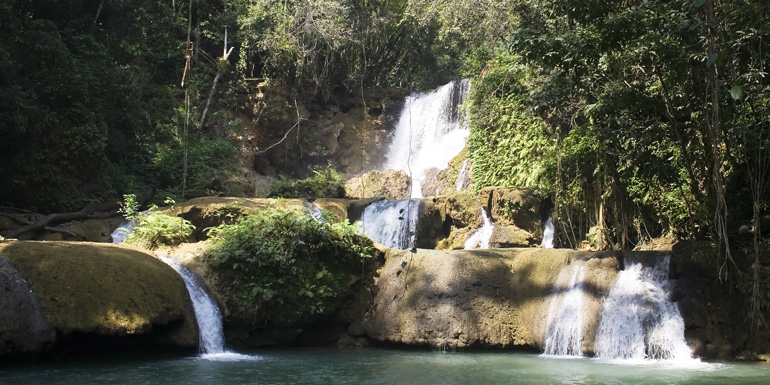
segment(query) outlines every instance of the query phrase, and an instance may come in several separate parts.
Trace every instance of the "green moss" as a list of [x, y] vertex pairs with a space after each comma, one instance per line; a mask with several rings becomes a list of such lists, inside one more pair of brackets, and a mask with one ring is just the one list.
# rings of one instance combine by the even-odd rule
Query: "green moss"
[[146, 333], [155, 325], [161, 325], [184, 318], [187, 299], [187, 292], [181, 277], [169, 266], [149, 255], [126, 246], [93, 243], [18, 241], [0, 243], [0, 254], [13, 263], [30, 283], [39, 300], [49, 326], [65, 334], [76, 332], [92, 332], [104, 334], [135, 334]]

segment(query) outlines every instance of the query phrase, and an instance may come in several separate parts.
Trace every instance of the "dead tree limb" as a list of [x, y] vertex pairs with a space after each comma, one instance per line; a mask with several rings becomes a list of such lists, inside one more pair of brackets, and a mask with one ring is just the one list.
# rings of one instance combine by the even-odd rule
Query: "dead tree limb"
[[81, 219], [91, 218], [94, 212], [115, 210], [119, 207], [117, 203], [105, 203], [101, 204], [90, 204], [78, 211], [74, 212], [49, 214], [40, 220], [17, 229], [9, 233], [5, 238], [18, 238], [18, 236], [28, 232], [47, 228], [51, 224], [56, 224]]

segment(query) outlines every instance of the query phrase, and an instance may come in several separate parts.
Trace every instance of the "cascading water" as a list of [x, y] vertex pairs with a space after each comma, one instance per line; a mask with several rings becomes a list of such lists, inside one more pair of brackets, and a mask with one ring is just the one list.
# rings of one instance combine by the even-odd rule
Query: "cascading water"
[[136, 224], [136, 221], [128, 221], [123, 223], [111, 233], [112, 243], [121, 243], [125, 241], [125, 240], [130, 234], [133, 230]]
[[491, 237], [494, 229], [494, 225], [493, 225], [485, 209], [481, 208], [483, 220], [484, 221], [483, 226], [474, 233], [468, 238], [464, 244], [464, 249], [488, 249]]
[[691, 360], [691, 352], [684, 339], [684, 323], [676, 305], [668, 299], [668, 276], [670, 256], [667, 255], [656, 262], [655, 267], [645, 267], [642, 263], [625, 258], [625, 269], [619, 272], [617, 279], [604, 303], [601, 319], [595, 343], [596, 357], [611, 359], [638, 360], [648, 359], [657, 360]]
[[554, 242], [555, 228], [552, 221], [552, 218], [549, 216], [544, 225], [543, 232], [543, 236], [541, 244], [541, 248], [554, 248]]
[[468, 79], [457, 82], [451, 82], [428, 93], [422, 94], [413, 94], [408, 97], [401, 112], [383, 169], [405, 170], [412, 179], [412, 198], [422, 198], [421, 183], [429, 169], [434, 168], [442, 170], [447, 168], [450, 160], [462, 151], [470, 131], [462, 122], [458, 108], [471, 85]]
[[361, 217], [361, 224], [363, 233], [373, 240], [386, 246], [392, 248], [406, 249], [414, 247], [415, 243], [415, 233], [418, 216], [418, 206], [419, 202], [415, 200], [399, 200], [395, 201], [385, 200], [381, 200], [367, 205]]
[[307, 211], [310, 216], [317, 222], [328, 222], [328, 220], [324, 217], [323, 212], [318, 206], [311, 202], [303, 202], [303, 206]]
[[468, 171], [468, 159], [465, 159], [462, 164], [456, 183], [456, 191], [461, 191], [467, 188], [470, 183], [470, 175]]
[[205, 354], [218, 354], [225, 353], [223, 332], [221, 314], [218, 307], [214, 301], [199, 282], [199, 278], [194, 274], [176, 261], [170, 258], [159, 256], [158, 258], [176, 270], [184, 280], [186, 286], [193, 304], [199, 329], [200, 343], [200, 349]]
[[586, 267], [574, 264], [562, 270], [557, 278], [557, 284], [567, 282], [566, 286], [559, 288], [557, 293], [552, 296], [549, 307], [545, 345], [545, 354], [560, 356], [582, 356], [581, 344], [583, 340], [582, 336], [585, 292], [584, 287]]

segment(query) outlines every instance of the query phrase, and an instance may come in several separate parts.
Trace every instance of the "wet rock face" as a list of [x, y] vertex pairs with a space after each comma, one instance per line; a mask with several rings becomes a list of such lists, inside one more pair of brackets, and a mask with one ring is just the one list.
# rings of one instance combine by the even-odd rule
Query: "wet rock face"
[[374, 170], [348, 180], [345, 184], [345, 192], [347, 198], [361, 198], [382, 197], [393, 200], [407, 199], [411, 196], [409, 188], [411, 182], [407, 173], [401, 170], [392, 170], [380, 171]]
[[0, 357], [9, 354], [33, 354], [43, 350], [46, 344], [51, 341], [54, 337], [48, 328], [38, 300], [30, 285], [13, 264], [0, 256], [0, 308], [3, 312], [0, 318]]
[[[516, 250], [483, 250], [446, 252], [420, 249], [417, 253], [390, 251], [376, 283], [378, 289], [369, 317], [363, 322], [367, 335], [374, 340], [408, 344], [440, 347], [523, 346], [540, 349], [545, 331], [548, 301], [562, 267], [571, 261], [578, 261], [578, 252], [565, 250], [520, 249]], [[593, 280], [590, 286], [597, 299], [608, 292], [618, 265], [610, 259], [590, 263], [603, 265], [602, 274], [591, 275], [588, 279]], [[594, 318], [588, 328], [598, 328], [598, 320]]]
[[500, 224], [509, 225], [514, 225], [522, 229], [528, 230], [537, 233], [542, 233], [542, 226], [541, 199], [534, 195], [534, 189], [526, 188], [486, 187], [479, 191], [479, 199], [489, 213], [493, 221]]
[[[0, 283], [3, 288], [0, 299], [4, 310], [0, 315], [0, 344], [4, 349], [0, 354], [35, 353], [51, 353], [68, 343], [73, 350], [90, 350], [96, 347], [119, 351], [123, 342], [151, 346], [168, 345], [192, 347], [197, 345], [197, 326], [184, 283], [174, 270], [152, 256], [130, 248], [107, 244], [59, 242], [12, 241], [0, 243], [2, 276]], [[67, 341], [83, 342], [80, 346]], [[108, 345], [98, 341], [110, 340]], [[19, 311], [4, 311], [15, 308]]]

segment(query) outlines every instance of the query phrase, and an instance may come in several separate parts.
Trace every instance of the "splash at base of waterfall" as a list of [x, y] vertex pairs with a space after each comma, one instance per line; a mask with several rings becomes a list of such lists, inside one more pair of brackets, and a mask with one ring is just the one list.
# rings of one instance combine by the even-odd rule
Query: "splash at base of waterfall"
[[464, 249], [488, 249], [489, 247], [490, 241], [494, 228], [490, 218], [486, 211], [482, 207], [483, 226], [477, 230], [468, 238], [464, 244]]
[[691, 352], [685, 341], [684, 334], [684, 323], [676, 304], [669, 300], [669, 285], [668, 278], [670, 255], [665, 255], [652, 267], [646, 267], [641, 262], [625, 259], [625, 269], [619, 272], [617, 279], [605, 301], [595, 343], [596, 356], [603, 359], [617, 359], [635, 361], [652, 360], [692, 361]]
[[557, 285], [554, 289], [555, 293], [551, 299], [548, 313], [547, 330], [545, 340], [545, 355], [564, 356], [571, 356], [578, 357], [582, 356], [583, 328], [583, 322], [585, 290], [584, 286], [586, 271], [586, 266], [570, 265], [570, 268], [562, 269], [557, 279]]

